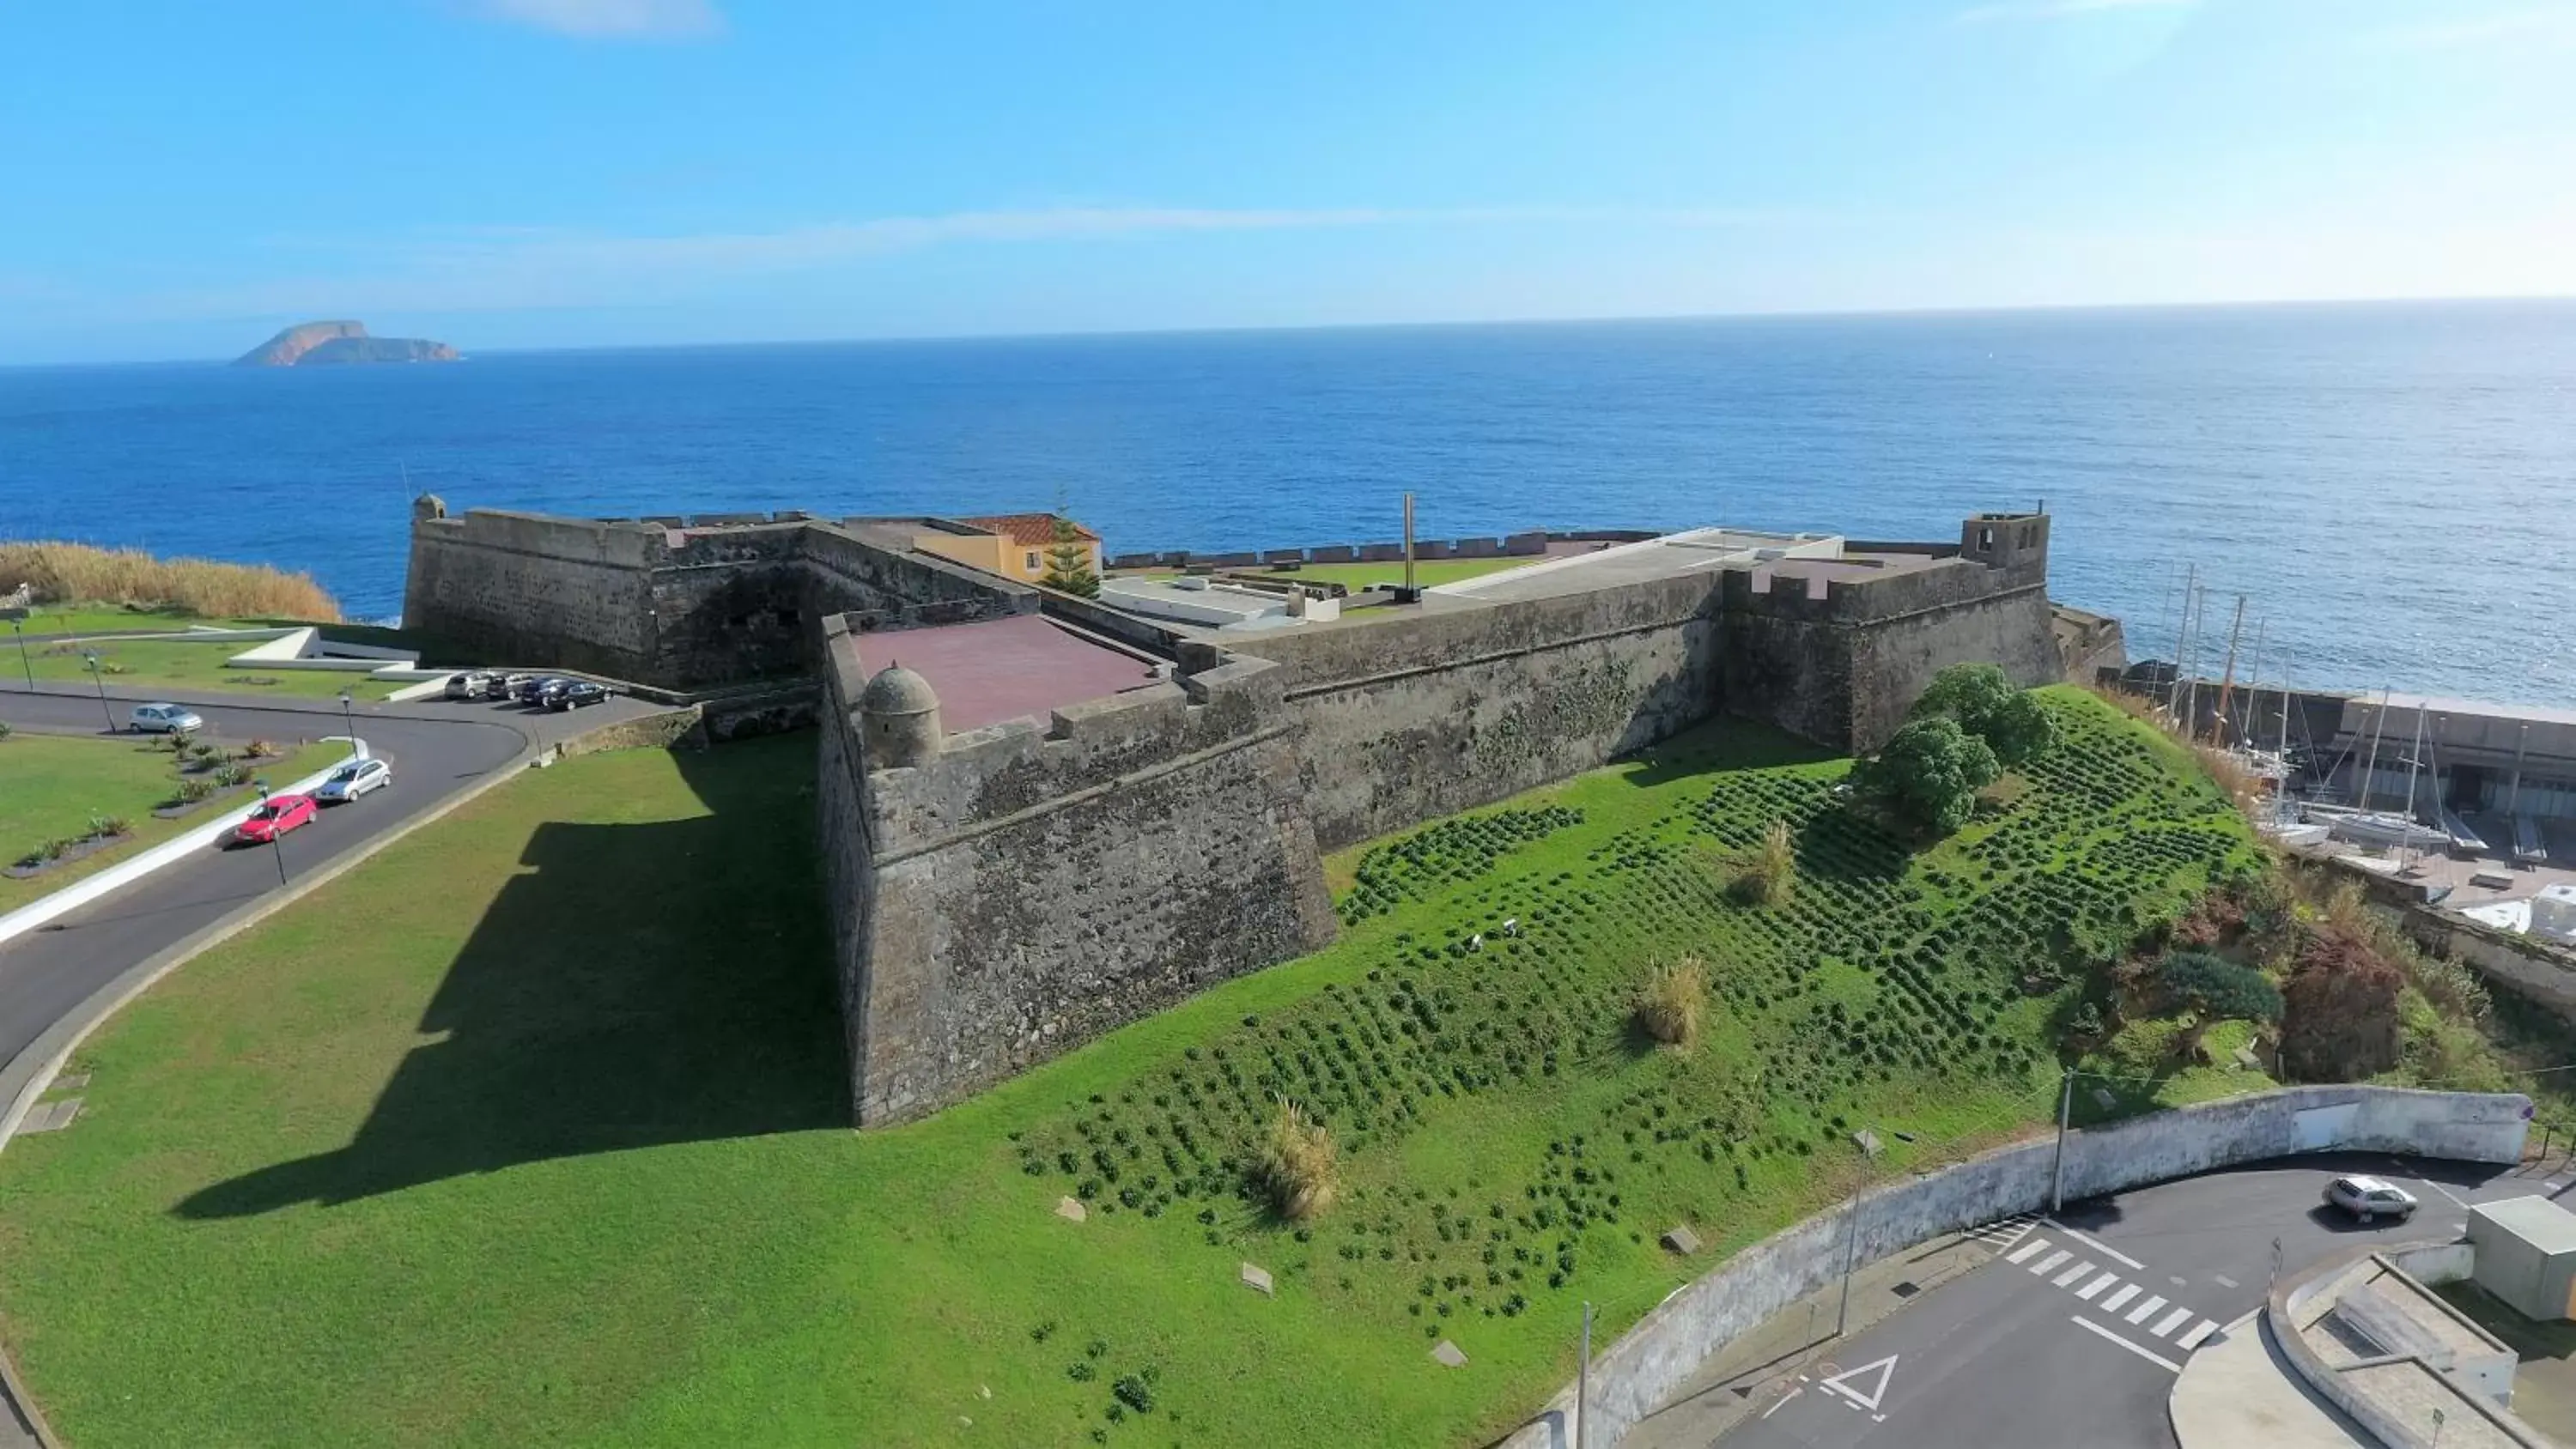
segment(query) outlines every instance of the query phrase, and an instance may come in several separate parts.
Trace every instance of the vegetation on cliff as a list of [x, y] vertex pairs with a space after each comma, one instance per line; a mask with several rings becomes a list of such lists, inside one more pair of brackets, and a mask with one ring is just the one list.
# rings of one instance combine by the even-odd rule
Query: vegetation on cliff
[[[1627, 764], [1358, 851], [1333, 948], [1218, 988], [917, 1125], [853, 1134], [809, 843], [811, 747], [798, 740], [576, 759], [489, 795], [163, 982], [83, 1049], [88, 1107], [75, 1129], [17, 1142], [0, 1159], [0, 1300], [26, 1375], [72, 1442], [103, 1446], [212, 1436], [390, 1444], [840, 1442], [898, 1428], [908, 1443], [1234, 1444], [1481, 1441], [1542, 1401], [1569, 1372], [1578, 1300], [1595, 1301], [1613, 1334], [1683, 1280], [1862, 1182], [2036, 1128], [2052, 1111], [2061, 1019], [2119, 953], [2258, 863], [2244, 826], [2179, 748], [2086, 695], [2046, 692], [2060, 739], [1951, 838], [1916, 854], [1834, 793], [1849, 766], [1761, 728], [1723, 723]], [[2263, 1083], [2167, 1056], [2119, 1081], [2121, 1110]], [[1637, 1023], [1644, 974], [1693, 957], [1662, 980], [1696, 1006], [1696, 1047], [1664, 1050]], [[1796, 882], [1754, 904], [1732, 882], [1785, 829]], [[1686, 1221], [1708, 1246], [1684, 1260], [1654, 1240]], [[402, 931], [351, 933], [341, 923], [400, 910]], [[1445, 1336], [1470, 1360], [1454, 1371], [1427, 1356]], [[1272, 1273], [1269, 1296], [1237, 1281], [1244, 1261]], [[1851, 1143], [1864, 1126], [1888, 1147], [1872, 1164]], [[2210, 1030], [2221, 1061], [2246, 1029]]]
[[[0, 541], [0, 597], [25, 588], [37, 605], [99, 604], [212, 618], [268, 618], [331, 623], [341, 617], [338, 603], [307, 573], [192, 558], [163, 559], [136, 548], [111, 549], [76, 543]], [[163, 621], [144, 619], [122, 623], [121, 627], [147, 627]], [[103, 627], [85, 622], [68, 628]]]

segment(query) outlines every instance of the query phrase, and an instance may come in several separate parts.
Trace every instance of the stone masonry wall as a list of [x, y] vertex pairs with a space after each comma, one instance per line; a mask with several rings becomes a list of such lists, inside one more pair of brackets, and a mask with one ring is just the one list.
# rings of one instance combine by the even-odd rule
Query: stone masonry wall
[[578, 669], [626, 679], [644, 678], [654, 665], [655, 635], [649, 566], [661, 544], [659, 531], [641, 524], [592, 522], [497, 511], [479, 511], [461, 518], [432, 517], [415, 520], [411, 538], [403, 621], [495, 661]]
[[851, 1051], [854, 1113], [864, 1126], [917, 1117], [1092, 1037], [1231, 977], [1302, 954], [1331, 940], [1335, 924], [1298, 776], [1297, 724], [1279, 705], [1278, 670], [1252, 660], [1057, 712], [1044, 730], [1024, 720], [951, 737], [939, 758], [921, 767], [869, 771], [850, 712], [868, 673], [856, 636], [837, 620], [826, 626], [827, 698], [821, 762], [828, 871]]
[[1706, 719], [1716, 707], [1716, 626], [1707, 579], [1675, 578], [1621, 586], [1580, 595], [1412, 613], [1364, 615], [1261, 637], [1247, 646], [1286, 672], [1285, 700], [1304, 727], [1303, 780], [1318, 840], [1328, 850], [1480, 805], [1599, 766]]

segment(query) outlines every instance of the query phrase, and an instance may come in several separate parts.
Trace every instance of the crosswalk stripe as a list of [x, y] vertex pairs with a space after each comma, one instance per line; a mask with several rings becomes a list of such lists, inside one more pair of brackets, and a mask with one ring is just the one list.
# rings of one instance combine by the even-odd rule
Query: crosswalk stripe
[[2191, 1320], [2193, 1316], [2192, 1311], [2187, 1308], [2177, 1308], [2149, 1330], [2152, 1336], [2161, 1338], [2166, 1336], [2179, 1326]]
[[2126, 1315], [2126, 1321], [2133, 1325], [2141, 1323], [2167, 1304], [2167, 1300], [2160, 1296], [2152, 1296]]
[[2095, 1265], [2089, 1261], [2083, 1261], [2053, 1279], [2054, 1286], [2065, 1289], [2095, 1270]]
[[2187, 1349], [2195, 1348], [2200, 1342], [2218, 1329], [2219, 1325], [2214, 1321], [2205, 1319], [2175, 1340], [2176, 1347]]
[[2029, 1265], [2029, 1271], [2036, 1275], [2045, 1276], [2070, 1259], [2073, 1254], [2064, 1250], [2058, 1250]]
[[2138, 1285], [2126, 1284], [2105, 1298], [2099, 1306], [2106, 1312], [2117, 1310], [2121, 1305], [2137, 1295], [2141, 1291]]
[[2072, 1320], [2076, 1324], [2143, 1358], [2178, 1374], [2182, 1370], [2179, 1365], [2132, 1343], [2110, 1330], [2077, 1314]]
[[2081, 1289], [2077, 1290], [2076, 1296], [2080, 1299], [2089, 1300], [2108, 1286], [2119, 1281], [2116, 1274], [2105, 1272]]
[[2050, 1246], [2046, 1239], [2035, 1238], [2008, 1255], [2006, 1261], [2016, 1264], [2021, 1263]]

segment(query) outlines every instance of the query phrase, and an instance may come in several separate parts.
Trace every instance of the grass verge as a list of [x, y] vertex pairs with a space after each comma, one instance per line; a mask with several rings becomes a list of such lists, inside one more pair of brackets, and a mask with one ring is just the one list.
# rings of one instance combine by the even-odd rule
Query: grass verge
[[[0, 776], [9, 787], [0, 791], [0, 863], [12, 861], [47, 840], [85, 833], [93, 815], [120, 817], [132, 830], [116, 844], [22, 880], [0, 875], [0, 912], [8, 912], [204, 823], [215, 807], [174, 820], [158, 819], [151, 811], [171, 798], [178, 782], [173, 755], [156, 743], [43, 735], [20, 731], [0, 740]], [[317, 744], [289, 750], [284, 760], [265, 762], [257, 769], [281, 781], [301, 779], [346, 753], [346, 746]]]
[[[2069, 743], [1956, 838], [1911, 856], [1835, 802], [1845, 764], [1742, 725], [1355, 853], [1342, 939], [1326, 951], [1212, 990], [923, 1123], [853, 1134], [810, 836], [811, 742], [753, 741], [700, 757], [641, 752], [576, 759], [482, 798], [162, 983], [83, 1049], [88, 1109], [72, 1130], [13, 1143], [0, 1165], [0, 1324], [55, 1423], [79, 1449], [170, 1443], [573, 1444], [1468, 1444], [1504, 1430], [1568, 1376], [1579, 1301], [1594, 1301], [1613, 1335], [1677, 1285], [1862, 1180], [1848, 1134], [1866, 1124], [1891, 1144], [1880, 1173], [1969, 1152], [2048, 1118], [2055, 1019], [2074, 989], [2025, 986], [2027, 958], [2076, 954], [2170, 916], [2252, 855], [2243, 825], [2184, 757], [2096, 701], [2052, 691]], [[1331, 1134], [1335, 1201], [1309, 1222], [1274, 1215], [1252, 1169], [1284, 1097]], [[1629, 1024], [1639, 972], [1687, 954], [1706, 962], [1699, 1046], [1656, 1051]], [[1800, 883], [1778, 906], [1737, 903], [1726, 868], [1775, 821], [1790, 822]], [[2162, 1067], [2145, 1102], [2262, 1085], [2250, 1074]], [[1710, 1246], [1685, 1261], [1653, 1243], [1671, 1223], [1692, 1222]], [[1273, 1272], [1275, 1298], [1238, 1284], [1241, 1261]], [[1444, 1336], [1469, 1354], [1457, 1371], [1427, 1356]], [[1080, 1225], [1054, 1215], [1066, 1195], [1090, 1204]]]

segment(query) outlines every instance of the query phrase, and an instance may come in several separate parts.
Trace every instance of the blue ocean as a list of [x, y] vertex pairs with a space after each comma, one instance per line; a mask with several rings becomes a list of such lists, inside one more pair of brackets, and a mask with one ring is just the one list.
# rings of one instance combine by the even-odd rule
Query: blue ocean
[[2182, 571], [2209, 584], [2214, 630], [2246, 595], [2246, 656], [2260, 628], [2267, 680], [2576, 705], [2576, 301], [2291, 306], [1510, 325], [476, 354], [456, 365], [251, 371], [209, 363], [0, 370], [0, 536], [122, 544], [311, 570], [360, 618], [399, 612], [408, 498], [591, 515], [804, 508], [821, 514], [1019, 511], [1065, 506], [1123, 550], [1284, 546], [1393, 538], [1409, 490], [1425, 537], [1488, 535], [1535, 527], [1730, 525], [1947, 539], [1965, 512], [2045, 504], [2055, 516], [2054, 594], [2128, 620], [2134, 654], [2169, 653]]

